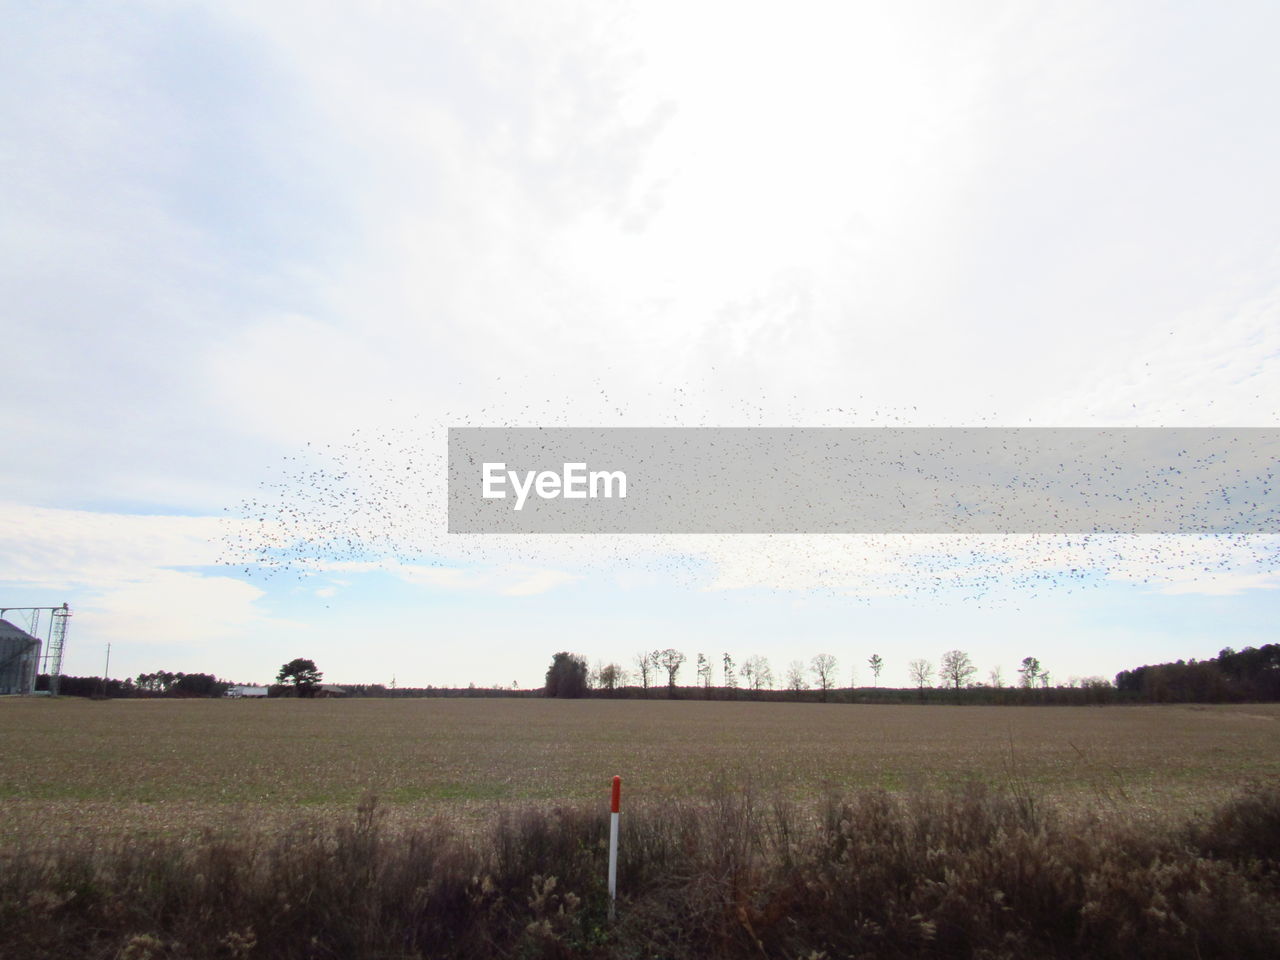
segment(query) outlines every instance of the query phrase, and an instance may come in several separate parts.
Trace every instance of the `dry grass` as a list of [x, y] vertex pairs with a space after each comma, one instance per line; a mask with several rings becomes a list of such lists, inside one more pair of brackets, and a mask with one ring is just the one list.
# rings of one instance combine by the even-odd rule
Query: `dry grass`
[[604, 797], [610, 775], [623, 774], [628, 798], [659, 801], [696, 795], [712, 782], [751, 783], [759, 793], [807, 801], [852, 790], [951, 787], [974, 781], [1022, 790], [1064, 808], [1111, 807], [1133, 818], [1183, 817], [1217, 804], [1247, 782], [1280, 775], [1280, 705], [1073, 707], [888, 706], [728, 702], [480, 700], [81, 701], [13, 698], [0, 702], [0, 799], [5, 809], [0, 840], [97, 831], [174, 834], [251, 821], [260, 827], [351, 808], [366, 792], [377, 795], [394, 823], [442, 813], [465, 820], [488, 816], [496, 803], [589, 801]]
[[271, 836], [247, 829], [184, 840], [138, 838], [109, 842], [88, 836], [52, 846], [20, 845], [0, 853], [0, 957], [139, 960], [270, 957], [276, 960], [455, 958], [735, 960], [739, 958], [934, 958], [1126, 960], [1271, 960], [1280, 937], [1280, 787], [1256, 788], [1189, 823], [1118, 822], [1064, 813], [1033, 798], [971, 785], [961, 790], [910, 792], [900, 796], [872, 790], [827, 800], [808, 814], [739, 789], [714, 789], [701, 802], [633, 803], [623, 819], [618, 917], [608, 922], [605, 882], [606, 819], [598, 806], [510, 809], [473, 835], [440, 820], [389, 830], [371, 801], [344, 816]]

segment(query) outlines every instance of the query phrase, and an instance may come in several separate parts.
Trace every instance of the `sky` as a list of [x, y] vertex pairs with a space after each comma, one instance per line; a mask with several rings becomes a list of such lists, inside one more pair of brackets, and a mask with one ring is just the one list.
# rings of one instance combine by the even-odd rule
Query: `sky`
[[[444, 532], [443, 461], [448, 426], [1278, 426], [1280, 389], [1280, 65], [1270, 44], [1280, 25], [1276, 4], [920, 3], [678, 5], [674, 3], [25, 3], [0, 1], [0, 326], [8, 353], [0, 423], [0, 606], [72, 605], [64, 672], [77, 675], [126, 675], [163, 669], [267, 683], [287, 659], [310, 656], [331, 682], [536, 686], [556, 650], [624, 664], [653, 647], [769, 658], [780, 677], [789, 662], [831, 652], [846, 682], [871, 683], [867, 657], [885, 658], [880, 684], [907, 684], [906, 662], [960, 647], [1009, 681], [1023, 656], [1037, 656], [1057, 681], [1274, 641], [1280, 606], [1275, 540], [1124, 539], [1087, 549], [1048, 538], [993, 543], [905, 537], [461, 537]], [[341, 555], [320, 539], [295, 545], [296, 564], [260, 561], [285, 521], [323, 511], [316, 493], [341, 489], [368, 511], [341, 519], [359, 550]]]

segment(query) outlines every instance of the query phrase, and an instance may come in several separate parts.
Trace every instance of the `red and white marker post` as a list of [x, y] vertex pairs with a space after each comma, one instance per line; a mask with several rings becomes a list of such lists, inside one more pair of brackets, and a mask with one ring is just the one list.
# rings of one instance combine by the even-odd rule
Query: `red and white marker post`
[[612, 783], [609, 852], [608, 879], [608, 890], [610, 899], [609, 910], [609, 918], [613, 920], [615, 913], [617, 866], [621, 781], [620, 776], [614, 776]]

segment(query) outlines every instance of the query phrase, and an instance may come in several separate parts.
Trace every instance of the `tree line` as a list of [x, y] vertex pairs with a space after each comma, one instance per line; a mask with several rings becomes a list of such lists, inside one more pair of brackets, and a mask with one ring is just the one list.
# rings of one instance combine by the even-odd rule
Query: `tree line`
[[[136, 678], [75, 677], [59, 676], [59, 694], [69, 696], [123, 698], [135, 697], [140, 698], [167, 697], [181, 698], [202, 697], [223, 697], [236, 684], [207, 673], [189, 673], [160, 670], [148, 673], [139, 673]], [[282, 666], [274, 684], [269, 689], [271, 695], [312, 696], [319, 687], [322, 676], [311, 660], [298, 658]], [[37, 678], [36, 691], [50, 690], [49, 675], [42, 674]]]
[[[937, 662], [917, 657], [905, 663], [911, 687], [883, 688], [878, 685], [887, 660], [876, 652], [865, 660], [872, 684], [861, 685], [855, 668], [842, 684], [838, 658], [823, 652], [807, 660], [792, 660], [778, 675], [767, 657], [753, 655], [739, 662], [729, 652], [717, 655], [695, 654], [693, 684], [680, 684], [680, 674], [689, 657], [674, 648], [637, 652], [628, 664], [598, 662], [590, 668], [584, 656], [561, 651], [554, 656], [542, 694], [554, 697], [682, 697], [828, 700], [1011, 703], [1223, 702], [1280, 701], [1280, 643], [1240, 649], [1225, 648], [1214, 658], [1146, 665], [1119, 672], [1113, 682], [1097, 675], [1056, 682], [1038, 657], [1025, 656], [1007, 682], [1001, 666], [992, 667], [983, 677], [969, 653], [956, 649], [944, 652]], [[719, 666], [719, 684], [713, 675]]]
[[[59, 677], [59, 694], [69, 696], [123, 698], [170, 697], [179, 698], [223, 696], [233, 684], [212, 674], [158, 671], [151, 673], [143, 673], [134, 678], [77, 677], [64, 675]], [[50, 677], [46, 674], [38, 675], [35, 690], [47, 692], [50, 688]]]
[[[1138, 702], [1228, 702], [1280, 700], [1280, 644], [1266, 644], [1258, 648], [1224, 649], [1214, 658], [1145, 665], [1118, 673], [1114, 682], [1095, 676], [1055, 682], [1038, 657], [1025, 657], [1007, 682], [999, 665], [982, 676], [969, 653], [956, 649], [944, 652], [937, 662], [917, 657], [906, 664], [910, 687], [880, 687], [880, 677], [888, 662], [878, 652], [864, 660], [872, 685], [859, 684], [856, 669], [841, 677], [839, 659], [828, 652], [790, 661], [778, 674], [767, 657], [752, 654], [739, 662], [729, 651], [718, 655], [697, 653], [691, 664], [686, 654], [674, 648], [637, 652], [628, 664], [598, 661], [591, 667], [583, 655], [563, 651], [555, 653], [541, 689], [522, 689], [516, 684], [459, 688], [386, 686], [379, 684], [346, 685], [347, 695], [357, 697], [551, 697], [680, 698], [894, 702], [923, 702], [1084, 704]], [[60, 691], [63, 695], [89, 697], [220, 697], [234, 684], [208, 673], [157, 671], [123, 679], [61, 676]], [[309, 696], [316, 694], [323, 676], [310, 659], [298, 658], [282, 666], [269, 695]], [[47, 692], [50, 678], [41, 674], [35, 689]]]
[[1143, 666], [1120, 672], [1115, 681], [1119, 690], [1136, 694], [1142, 699], [1153, 702], [1227, 702], [1280, 700], [1280, 644], [1270, 643], [1257, 648], [1247, 647], [1240, 651], [1224, 648], [1217, 657], [1199, 661], [1193, 659]]
[[[739, 662], [728, 651], [720, 655], [695, 654], [693, 686], [680, 684], [679, 677], [689, 657], [675, 648], [636, 652], [628, 665], [601, 661], [591, 668], [583, 655], [562, 651], [555, 654], [546, 675], [543, 691], [545, 696], [567, 698], [590, 696], [698, 696], [722, 699], [742, 695], [763, 699], [776, 699], [772, 694], [787, 693], [798, 699], [829, 700], [839, 691], [847, 695], [855, 691], [864, 693], [869, 689], [858, 684], [857, 668], [850, 672], [848, 684], [841, 683], [840, 660], [830, 653], [819, 653], [807, 660], [793, 659], [778, 676], [768, 658], [755, 654]], [[977, 667], [968, 652], [955, 649], [945, 652], [937, 663], [918, 657], [907, 662], [907, 672], [918, 700], [932, 699], [925, 692], [940, 689], [957, 693], [969, 691], [1080, 689], [1094, 692], [1115, 689], [1110, 681], [1100, 677], [1072, 678], [1064, 685], [1053, 685], [1049, 672], [1035, 656], [1024, 657], [1016, 671], [1016, 678], [1007, 686], [1002, 668], [997, 666], [979, 680]], [[865, 661], [872, 678], [871, 691], [877, 691], [886, 660], [876, 652]], [[720, 683], [714, 683], [717, 663], [720, 670]]]

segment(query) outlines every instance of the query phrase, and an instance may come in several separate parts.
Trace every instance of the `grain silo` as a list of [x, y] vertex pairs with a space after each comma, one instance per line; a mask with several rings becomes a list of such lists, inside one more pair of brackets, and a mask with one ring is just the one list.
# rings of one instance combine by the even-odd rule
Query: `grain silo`
[[39, 666], [41, 647], [40, 640], [6, 620], [0, 618], [0, 695], [11, 694], [29, 694], [34, 692]]

